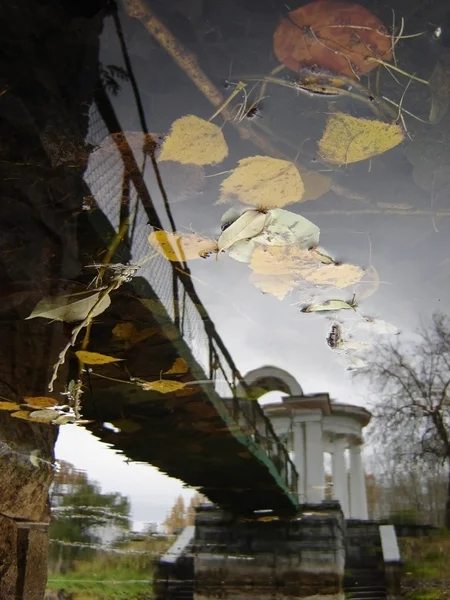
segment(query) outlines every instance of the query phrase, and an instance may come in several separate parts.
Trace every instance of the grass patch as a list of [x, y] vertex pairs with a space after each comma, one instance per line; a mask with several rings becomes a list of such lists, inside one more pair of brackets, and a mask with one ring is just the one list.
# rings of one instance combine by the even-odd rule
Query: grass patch
[[[448, 532], [444, 532], [431, 537], [419, 538], [403, 538], [399, 539], [400, 550], [402, 558], [405, 562], [404, 575], [407, 580], [409, 576], [423, 581], [446, 580], [450, 581], [450, 536]], [[435, 600], [431, 597], [423, 600]]]
[[73, 579], [73, 572], [64, 577], [52, 578], [48, 580], [47, 589], [58, 591], [63, 590], [68, 594], [74, 594], [73, 600], [149, 600], [153, 597], [151, 582], [105, 580]]

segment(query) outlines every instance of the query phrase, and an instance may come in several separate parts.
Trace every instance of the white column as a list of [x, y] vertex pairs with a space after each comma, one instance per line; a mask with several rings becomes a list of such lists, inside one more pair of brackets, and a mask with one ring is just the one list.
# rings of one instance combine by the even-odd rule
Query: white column
[[293, 441], [294, 463], [299, 477], [298, 482], [298, 497], [300, 503], [306, 503], [306, 476], [305, 469], [306, 453], [304, 429], [304, 423], [300, 422], [295, 422], [293, 430]]
[[350, 518], [359, 519], [368, 519], [367, 503], [365, 479], [361, 456], [361, 447], [357, 445], [355, 446], [351, 446], [349, 451], [350, 455], [349, 485], [350, 489]]
[[325, 490], [325, 481], [323, 447], [322, 430], [322, 425], [321, 420], [313, 420], [305, 422], [306, 470], [306, 500], [310, 503], [319, 503], [323, 501]]
[[339, 501], [345, 518], [349, 518], [348, 480], [345, 456], [345, 452], [347, 445], [346, 439], [338, 439], [333, 440], [332, 447], [332, 466], [333, 488], [333, 497]]

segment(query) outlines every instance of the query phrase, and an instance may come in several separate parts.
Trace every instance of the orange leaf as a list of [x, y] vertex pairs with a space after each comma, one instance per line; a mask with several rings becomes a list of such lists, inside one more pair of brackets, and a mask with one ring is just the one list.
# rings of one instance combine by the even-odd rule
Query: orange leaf
[[25, 397], [24, 399], [26, 404], [36, 408], [47, 408], [56, 406], [59, 403], [55, 399], [48, 397]]
[[274, 51], [278, 60], [297, 73], [307, 67], [318, 67], [319, 72], [327, 70], [354, 78], [358, 75], [366, 73], [378, 66], [376, 61], [366, 60], [370, 58], [378, 58], [386, 61], [392, 58], [392, 40], [382, 22], [373, 14], [359, 4], [341, 1], [327, 0], [317, 0], [288, 13], [288, 18], [283, 18], [274, 33]]

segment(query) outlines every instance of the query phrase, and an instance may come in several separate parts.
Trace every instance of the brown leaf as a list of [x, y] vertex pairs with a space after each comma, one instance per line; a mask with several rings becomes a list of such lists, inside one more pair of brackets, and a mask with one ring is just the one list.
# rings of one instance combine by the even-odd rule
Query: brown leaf
[[387, 62], [392, 56], [392, 40], [382, 22], [364, 7], [358, 4], [336, 0], [317, 0], [288, 13], [288, 18], [283, 18], [274, 33], [274, 51], [278, 60], [294, 71], [299, 72], [306, 67], [314, 67], [345, 75], [352, 78], [368, 72], [377, 66], [377, 62], [368, 60], [368, 58], [380, 58]]
[[56, 400], [50, 397], [24, 397], [24, 401], [29, 405], [36, 408], [47, 408], [56, 406], [58, 403]]

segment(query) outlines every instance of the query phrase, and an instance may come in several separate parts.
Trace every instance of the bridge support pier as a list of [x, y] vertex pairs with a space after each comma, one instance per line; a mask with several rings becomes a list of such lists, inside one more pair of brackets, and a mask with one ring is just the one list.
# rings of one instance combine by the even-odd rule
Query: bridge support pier
[[345, 522], [339, 504], [332, 502], [304, 506], [296, 517], [274, 517], [258, 514], [247, 518], [237, 517], [214, 506], [203, 505], [197, 511], [193, 552], [195, 565], [195, 600], [223, 599], [244, 600], [303, 599], [314, 596], [315, 600], [344, 600], [342, 580], [344, 572], [345, 554], [344, 540], [345, 534]]

